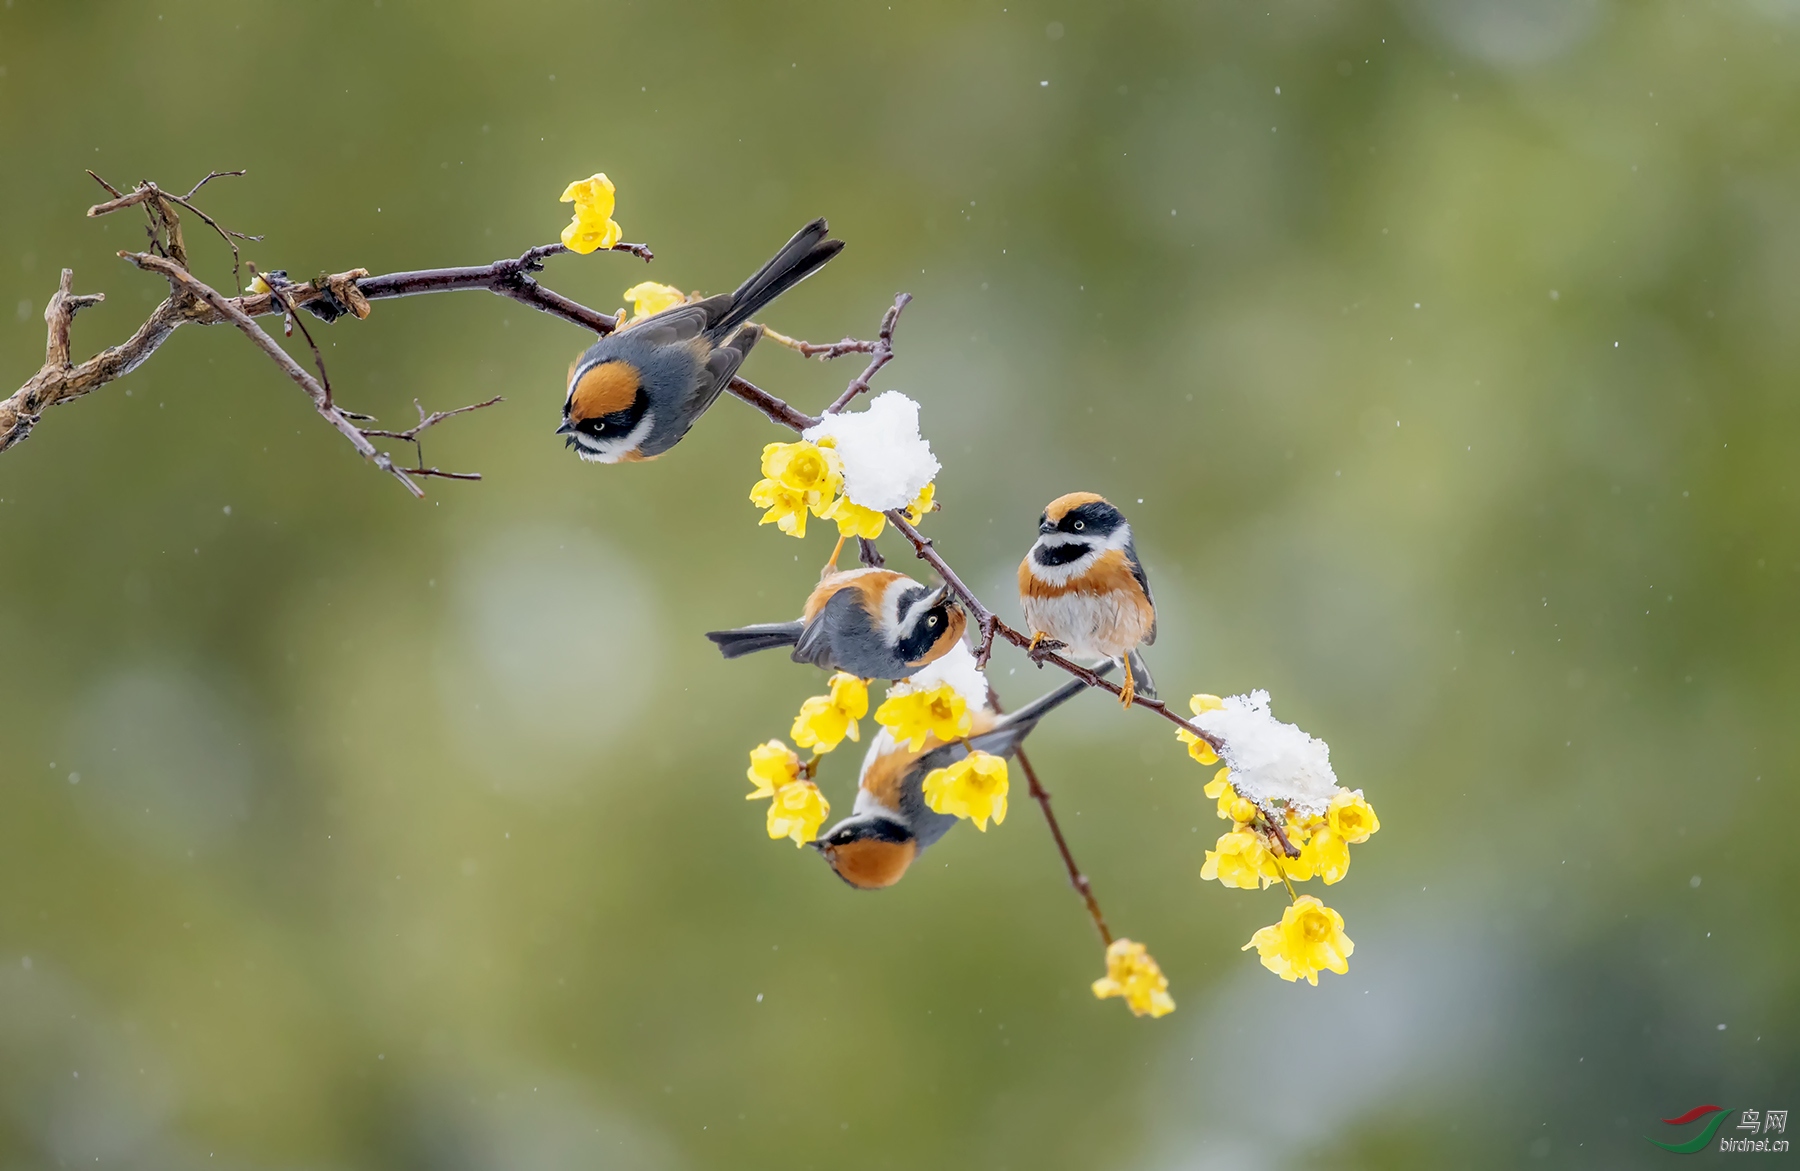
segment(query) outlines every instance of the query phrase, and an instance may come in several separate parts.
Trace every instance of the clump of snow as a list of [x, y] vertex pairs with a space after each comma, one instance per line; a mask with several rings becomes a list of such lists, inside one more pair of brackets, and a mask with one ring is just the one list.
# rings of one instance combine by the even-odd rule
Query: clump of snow
[[880, 511], [906, 507], [935, 478], [941, 466], [919, 431], [919, 404], [897, 391], [888, 391], [872, 399], [866, 411], [829, 414], [802, 434], [804, 439], [815, 442], [830, 436], [843, 465], [845, 495], [856, 505]]
[[989, 687], [986, 677], [976, 663], [974, 654], [964, 642], [958, 641], [947, 653], [891, 687], [888, 696], [930, 691], [948, 683], [965, 701], [971, 710], [985, 710], [988, 706]]
[[1248, 695], [1225, 697], [1222, 708], [1209, 710], [1191, 718], [1191, 722], [1223, 742], [1218, 754], [1230, 769], [1232, 786], [1241, 796], [1265, 802], [1280, 800], [1304, 814], [1323, 814], [1339, 787], [1329, 760], [1329, 746], [1292, 724], [1281, 723], [1271, 715], [1269, 692], [1259, 689]]

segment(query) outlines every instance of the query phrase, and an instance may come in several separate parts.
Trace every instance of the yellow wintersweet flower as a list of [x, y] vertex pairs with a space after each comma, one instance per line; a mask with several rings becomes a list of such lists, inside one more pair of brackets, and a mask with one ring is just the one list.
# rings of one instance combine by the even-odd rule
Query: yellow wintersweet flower
[[1235, 803], [1240, 800], [1233, 787], [1228, 783], [1221, 784], [1216, 781], [1204, 790], [1209, 796], [1214, 795], [1214, 785], [1218, 785], [1217, 798], [1217, 815], [1220, 819], [1237, 820], [1233, 812]]
[[253, 280], [245, 290], [245, 295], [257, 295], [269, 293], [273, 290], [260, 273], [253, 274]]
[[846, 496], [840, 496], [824, 510], [817, 513], [822, 519], [835, 520], [842, 537], [862, 537], [873, 540], [885, 530], [886, 518], [883, 513], [854, 503]]
[[787, 490], [808, 495], [808, 503], [821, 507], [838, 493], [842, 484], [841, 464], [834, 450], [803, 440], [790, 443], [771, 443], [764, 446], [761, 464], [763, 475], [778, 482]]
[[935, 482], [926, 484], [911, 504], [907, 505], [906, 514], [907, 520], [914, 525], [919, 524], [924, 515], [932, 511], [935, 506]]
[[790, 732], [799, 747], [813, 747], [816, 753], [829, 753], [847, 736], [854, 741], [860, 741], [858, 720], [868, 712], [867, 684], [861, 679], [845, 672], [838, 672], [829, 680], [830, 694], [810, 697], [803, 704]]
[[1341, 916], [1314, 897], [1302, 895], [1284, 912], [1280, 923], [1259, 929], [1242, 950], [1257, 948], [1263, 965], [1289, 982], [1303, 978], [1316, 987], [1319, 971], [1327, 970], [1340, 974], [1347, 974], [1347, 957], [1353, 953], [1354, 943], [1343, 932], [1344, 922]]
[[1243, 798], [1234, 796], [1228, 808], [1228, 816], [1235, 823], [1242, 825], [1248, 825], [1254, 822], [1259, 814], [1257, 807], [1251, 802]]
[[767, 832], [771, 839], [790, 838], [799, 847], [815, 839], [820, 825], [829, 815], [830, 806], [817, 787], [809, 780], [795, 780], [776, 789], [767, 817]]
[[1106, 953], [1107, 975], [1093, 982], [1091, 988], [1096, 998], [1123, 997], [1134, 1015], [1156, 1018], [1173, 1011], [1177, 1007], [1167, 991], [1168, 983], [1159, 966], [1143, 945], [1120, 937], [1109, 945]]
[[910, 751], [917, 751], [923, 746], [927, 737], [934, 735], [941, 741], [948, 743], [970, 735], [973, 725], [973, 718], [963, 697], [948, 683], [929, 691], [910, 691], [896, 695], [891, 692], [875, 714], [876, 722], [890, 728], [895, 742], [906, 742]]
[[1274, 858], [1255, 833], [1241, 829], [1235, 829], [1219, 837], [1215, 849], [1206, 852], [1201, 874], [1202, 880], [1216, 880], [1225, 886], [1254, 890], [1264, 888], [1281, 877]]
[[776, 523], [781, 531], [796, 537], [804, 537], [807, 523], [808, 504], [805, 494], [788, 490], [777, 480], [765, 478], [753, 485], [749, 498], [753, 504], [766, 510], [758, 524]]
[[[1218, 755], [1209, 743], [1185, 729], [1177, 728], [1176, 733], [1179, 740], [1187, 746], [1190, 756], [1202, 765], [1212, 765], [1218, 762]], [[1198, 716], [1209, 710], [1221, 709], [1224, 703], [1219, 697], [1208, 694], [1197, 694], [1190, 698], [1190, 707], [1194, 715]]]
[[611, 219], [615, 206], [615, 187], [605, 174], [599, 173], [588, 179], [570, 183], [560, 198], [560, 202], [572, 202], [576, 205], [572, 221], [561, 232], [562, 243], [572, 251], [585, 255], [600, 249], [609, 249], [622, 238], [622, 229]]
[[1303, 880], [1318, 875], [1328, 885], [1334, 884], [1346, 876], [1350, 861], [1350, 853], [1346, 840], [1328, 827], [1321, 826], [1313, 830], [1301, 848], [1301, 858], [1288, 861], [1290, 877]]
[[1205, 796], [1216, 799], [1222, 796], [1229, 788], [1230, 768], [1221, 768], [1215, 773], [1213, 778], [1203, 789]]
[[746, 776], [756, 788], [746, 796], [746, 800], [770, 797], [782, 786], [794, 781], [798, 776], [800, 765], [799, 757], [780, 740], [771, 740], [750, 750], [750, 765]]
[[1381, 827], [1373, 809], [1364, 799], [1360, 791], [1349, 791], [1340, 789], [1331, 802], [1327, 811], [1327, 819], [1332, 831], [1349, 844], [1359, 844], [1364, 842]]
[[632, 309], [630, 322], [621, 321], [619, 328], [625, 328], [627, 324], [635, 324], [645, 318], [685, 303], [686, 295], [680, 290], [669, 285], [646, 281], [633, 286], [623, 292], [623, 299], [631, 304]]
[[990, 815], [996, 825], [1003, 823], [1007, 812], [1008, 771], [1005, 759], [979, 750], [945, 768], [935, 769], [923, 781], [923, 796], [932, 811], [974, 821], [978, 830], [984, 832]]

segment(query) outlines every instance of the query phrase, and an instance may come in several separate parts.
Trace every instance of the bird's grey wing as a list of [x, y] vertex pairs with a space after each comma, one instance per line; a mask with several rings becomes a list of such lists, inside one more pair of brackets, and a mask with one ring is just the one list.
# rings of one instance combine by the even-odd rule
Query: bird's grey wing
[[1144, 645], [1153, 645], [1156, 637], [1155, 602], [1146, 574], [1136, 552], [1134, 540], [1128, 540], [1124, 550], [1125, 555], [1134, 577], [1143, 591], [1152, 608], [1152, 622], [1148, 633], [1143, 641]]
[[859, 619], [866, 627], [867, 619], [853, 589], [845, 588], [833, 595], [806, 626], [792, 653], [793, 661], [809, 663], [825, 669], [845, 669], [845, 665], [836, 661], [835, 651], [840, 642], [839, 633], [855, 633], [848, 628]]
[[711, 305], [719, 298], [710, 298], [703, 301], [671, 308], [631, 326], [619, 336], [655, 345], [669, 345], [689, 341], [708, 327], [718, 308]]
[[680, 414], [681, 429], [684, 433], [702, 413], [710, 408], [734, 376], [748, 351], [761, 334], [760, 327], [747, 327], [736, 334], [726, 343], [713, 350], [696, 374], [694, 385], [683, 403]]

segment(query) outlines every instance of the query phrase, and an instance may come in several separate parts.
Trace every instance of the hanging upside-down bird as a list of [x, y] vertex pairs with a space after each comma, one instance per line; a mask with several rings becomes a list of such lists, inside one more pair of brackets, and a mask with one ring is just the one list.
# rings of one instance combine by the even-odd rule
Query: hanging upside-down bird
[[[975, 734], [947, 745], [931, 736], [918, 751], [897, 743], [885, 727], [873, 740], [863, 762], [853, 813], [811, 843], [845, 882], [860, 889], [878, 889], [896, 884], [922, 851], [937, 841], [959, 819], [932, 811], [925, 801], [922, 784], [932, 770], [949, 766], [976, 751], [1009, 758], [1045, 714], [1082, 692], [1087, 684], [1076, 680], [1009, 714], [997, 717], [989, 710], [974, 711]], [[1111, 670], [1110, 662], [1097, 670], [1101, 674]]]
[[766, 264], [736, 291], [665, 310], [595, 342], [571, 367], [560, 433], [583, 460], [606, 463], [654, 459], [674, 446], [723, 391], [763, 330], [746, 322], [763, 307], [819, 269], [842, 249], [843, 242], [827, 238], [828, 226], [823, 217], [805, 226]]
[[1130, 526], [1118, 510], [1097, 494], [1079, 491], [1052, 500], [1039, 519], [1039, 536], [1019, 566], [1018, 579], [1021, 606], [1033, 636], [1033, 649], [1066, 647], [1072, 657], [1085, 660], [1113, 660], [1126, 666], [1121, 699], [1128, 706], [1136, 694], [1155, 699], [1155, 686], [1137, 647], [1154, 643], [1156, 634], [1155, 606], [1145, 572], [1137, 556]]
[[967, 619], [945, 586], [934, 590], [896, 572], [872, 568], [827, 572], [806, 600], [801, 619], [707, 633], [728, 659], [765, 649], [792, 646], [792, 660], [871, 679], [903, 680], [949, 651], [963, 635]]

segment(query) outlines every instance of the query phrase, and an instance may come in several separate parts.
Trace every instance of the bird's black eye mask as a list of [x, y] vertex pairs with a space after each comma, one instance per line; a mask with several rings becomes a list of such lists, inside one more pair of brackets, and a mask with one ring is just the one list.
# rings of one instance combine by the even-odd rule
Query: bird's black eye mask
[[1081, 505], [1069, 511], [1055, 526], [1056, 531], [1072, 535], [1105, 537], [1114, 532], [1123, 522], [1122, 514], [1110, 504], [1098, 501]]
[[906, 662], [916, 662], [921, 659], [945, 636], [950, 625], [949, 604], [939, 604], [924, 611], [910, 629], [906, 630], [896, 642], [895, 651]]
[[[649, 400], [645, 390], [639, 389], [629, 407], [583, 420], [572, 425], [574, 430], [598, 439], [619, 438], [629, 434], [641, 421], [649, 406]], [[571, 445], [575, 442], [571, 435], [566, 442]]]

